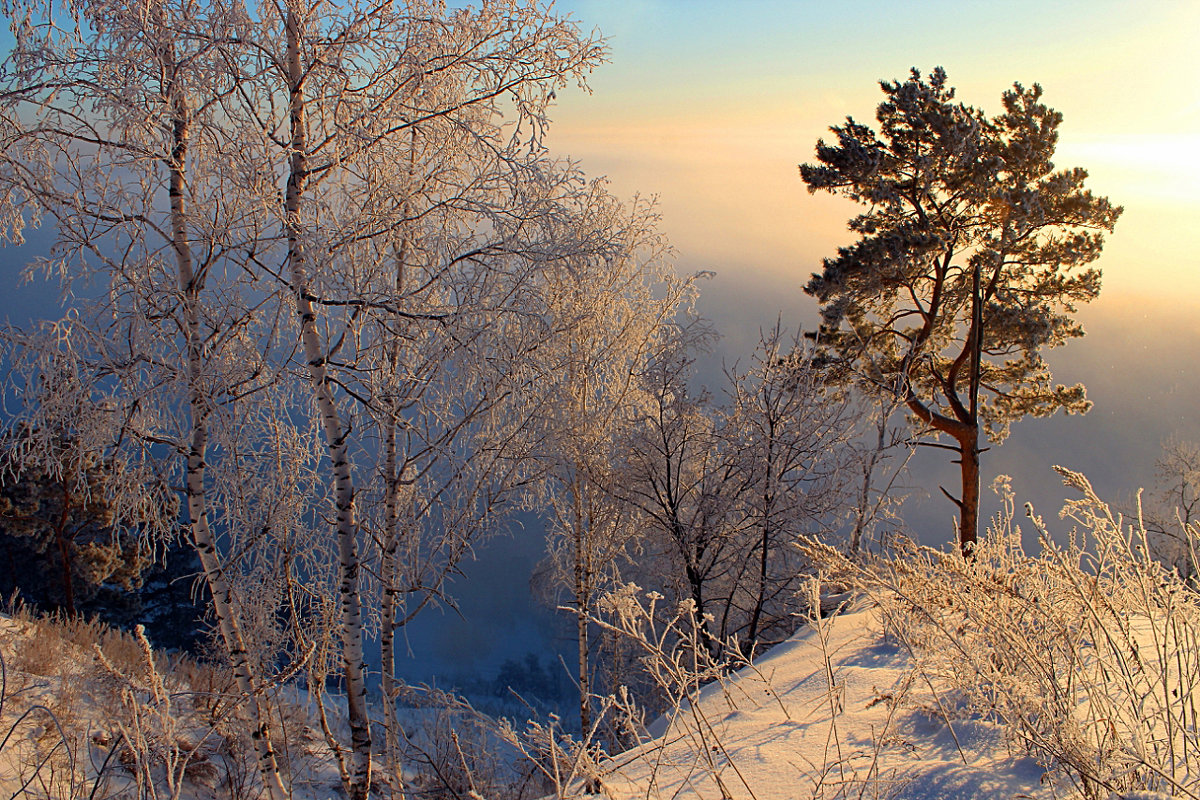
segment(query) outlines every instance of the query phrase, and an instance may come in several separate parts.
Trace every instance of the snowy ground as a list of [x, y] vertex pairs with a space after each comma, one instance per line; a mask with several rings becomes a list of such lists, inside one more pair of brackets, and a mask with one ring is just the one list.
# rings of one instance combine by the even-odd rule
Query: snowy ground
[[754, 666], [703, 690], [698, 703], [657, 724], [656, 740], [613, 759], [603, 785], [610, 798], [748, 798], [764, 800], [805, 797], [960, 799], [1052, 797], [1052, 790], [1043, 783], [1044, 770], [1030, 757], [1010, 752], [997, 725], [968, 717], [954, 698], [935, 691], [902, 645], [884, 638], [876, 609], [862, 606], [805, 628], [769, 652]]
[[[669, 798], [779, 800], [798, 798], [1048, 798], [1054, 795], [1033, 759], [1009, 751], [997, 726], [968, 716], [957, 698], [935, 689], [903, 646], [883, 636], [877, 610], [861, 601], [857, 607], [805, 628], [747, 668], [701, 691], [699, 701], [650, 726], [654, 740], [605, 763], [601, 796], [616, 800]], [[104, 754], [97, 733], [123, 712], [115, 697], [103, 699], [97, 679], [79, 673], [90, 660], [78, 645], [53, 646], [53, 668], [37, 677], [20, 672], [10, 657], [4, 725], [6, 731], [21, 711], [38, 702], [57, 709], [60, 720], [89, 733], [90, 741], [76, 743], [75, 755], [96, 762]], [[226, 726], [197, 729], [194, 713], [181, 702], [173, 709], [182, 716], [157, 733], [192, 741], [177, 796], [190, 800], [243, 796], [247, 785], [234, 786], [231, 775], [251, 782], [248, 749], [238, 748]], [[293, 755], [304, 768], [294, 775], [296, 798], [320, 800], [338, 795], [337, 780], [314, 730], [304, 722], [303, 701], [295, 700]], [[7, 797], [31, 775], [33, 751], [24, 744], [50, 735], [44, 720], [30, 718], [15, 725], [15, 734], [0, 751], [0, 786]], [[0, 639], [7, 653], [28, 654], [33, 644], [45, 645], [27, 624], [0, 618]], [[133, 771], [118, 769], [110, 774], [99, 796], [138, 795]], [[156, 783], [166, 778], [161, 766], [154, 769]]]

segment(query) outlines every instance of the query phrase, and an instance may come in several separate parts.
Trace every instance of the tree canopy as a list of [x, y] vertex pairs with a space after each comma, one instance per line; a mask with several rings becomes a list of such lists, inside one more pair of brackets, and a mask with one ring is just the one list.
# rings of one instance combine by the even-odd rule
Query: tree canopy
[[809, 192], [825, 191], [849, 198], [867, 208], [848, 222], [859, 240], [826, 259], [805, 289], [822, 303], [822, 340], [867, 386], [900, 396], [913, 416], [933, 434], [951, 436], [962, 463], [962, 493], [954, 502], [960, 507], [960, 542], [966, 552], [977, 535], [980, 429], [997, 444], [1007, 436], [1011, 423], [1021, 417], [1084, 412], [1089, 406], [1083, 385], [1056, 386], [1041, 352], [1085, 333], [1071, 315], [1100, 292], [1101, 272], [1092, 266], [1122, 210], [1085, 188], [1085, 169], [1057, 169], [1053, 161], [1062, 115], [1041, 102], [1042, 88], [1017, 85], [1002, 95], [1004, 112], [994, 117], [957, 101], [940, 66], [926, 80], [915, 67], [906, 81], [880, 82], [885, 99], [877, 108], [878, 131], [851, 119], [831, 129], [836, 142], [818, 141], [816, 163], [799, 167]]

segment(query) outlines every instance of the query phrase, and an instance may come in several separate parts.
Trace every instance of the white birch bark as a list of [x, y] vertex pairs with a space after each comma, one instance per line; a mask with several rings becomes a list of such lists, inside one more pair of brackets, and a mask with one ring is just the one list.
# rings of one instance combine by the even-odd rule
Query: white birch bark
[[171, 232], [184, 320], [187, 392], [191, 431], [186, 470], [186, 496], [191, 540], [201, 562], [212, 597], [213, 609], [239, 691], [248, 699], [254, 720], [252, 735], [260, 775], [270, 800], [280, 800], [290, 796], [283, 783], [271, 740], [270, 715], [264, 704], [239, 624], [231, 585], [226, 577], [209, 523], [205, 479], [209, 409], [203, 385], [204, 358], [198, 308], [202, 286], [195, 272], [188, 232], [188, 212], [186, 196], [186, 163], [190, 138], [191, 115], [187, 100], [178, 84], [173, 44], [168, 42], [162, 48], [164, 73], [168, 76], [167, 95], [172, 131], [172, 147], [168, 161]]
[[363, 628], [353, 479], [347, 447], [349, 433], [340, 416], [325, 355], [325, 344], [318, 330], [301, 231], [300, 216], [308, 169], [304, 72], [300, 54], [302, 21], [289, 9], [286, 19], [291, 158], [285, 196], [285, 224], [288, 244], [287, 267], [293, 287], [303, 349], [311, 383], [326, 438], [335, 503], [343, 668], [352, 751], [348, 792], [352, 800], [365, 800], [369, 796], [372, 776], [371, 737], [363, 659]]
[[395, 635], [399, 605], [400, 573], [397, 552], [401, 539], [413, 535], [411, 522], [412, 504], [410, 479], [402, 471], [397, 456], [396, 425], [393, 420], [386, 441], [385, 467], [389, 482], [385, 492], [386, 526], [381, 558], [382, 597], [380, 642], [381, 646], [381, 692], [383, 704], [384, 732], [385, 780], [392, 798], [404, 798], [405, 790], [400, 753], [400, 724], [396, 710], [396, 702], [399, 692], [396, 680]]
[[[403, 770], [400, 761], [400, 723], [395, 709], [399, 690], [396, 682], [395, 637], [400, 597], [400, 572], [397, 553], [402, 538], [415, 536], [413, 513], [413, 480], [407, 473], [407, 458], [398, 452], [398, 438], [401, 426], [401, 407], [405, 398], [398, 396], [402, 383], [399, 379], [400, 358], [398, 337], [393, 332], [386, 344], [386, 364], [383, 425], [385, 449], [384, 472], [386, 483], [384, 488], [385, 502], [384, 537], [381, 550], [381, 693], [384, 706], [384, 741], [385, 779], [392, 799], [405, 797]], [[404, 297], [410, 238], [406, 232], [402, 237], [396, 258], [395, 293], [397, 299]], [[413, 134], [410, 138], [408, 173], [410, 180], [414, 170], [416, 142]], [[403, 216], [406, 221], [411, 215], [411, 203], [405, 201]]]

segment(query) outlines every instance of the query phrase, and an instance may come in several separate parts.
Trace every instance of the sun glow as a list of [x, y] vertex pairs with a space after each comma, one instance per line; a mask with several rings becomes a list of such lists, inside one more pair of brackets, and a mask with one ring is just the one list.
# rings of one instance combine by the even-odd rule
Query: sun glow
[[[1164, 2], [1134, 11], [1120, 3], [1056, 4], [1051, 8], [1016, 2], [1002, 9], [974, 7], [949, 15], [945, 4], [931, 3], [904, 23], [911, 36], [897, 38], [896, 13], [875, 2], [833, 18], [814, 3], [764, 3], [757, 13], [730, 18], [705, 1], [686, 15], [671, 3], [643, 1], [630, 19], [599, 4], [571, 2], [612, 35], [613, 65], [595, 74], [594, 95], [565, 97], [552, 132], [552, 146], [581, 160], [589, 172], [608, 175], [618, 192], [658, 194], [665, 228], [686, 264], [776, 281], [794, 274], [797, 285], [846, 237], [847, 208], [833, 198], [807, 196], [797, 174], [797, 164], [811, 160], [816, 141], [848, 115], [873, 125], [879, 79], [902, 79], [911, 65], [926, 71], [943, 64], [962, 102], [997, 114], [1002, 93], [1015, 82], [1043, 84], [1045, 102], [1065, 115], [1055, 164], [1089, 170], [1089, 188], [1126, 208], [1097, 265], [1105, 272], [1106, 294], [1133, 291], [1167, 300], [1184, 291], [1200, 294], [1200, 259], [1194, 246], [1196, 220], [1200, 219], [1200, 104], [1195, 100], [1200, 68], [1192, 55], [1200, 5]], [[608, 25], [606, 12], [625, 20]], [[721, 25], [702, 25], [709, 16]]]

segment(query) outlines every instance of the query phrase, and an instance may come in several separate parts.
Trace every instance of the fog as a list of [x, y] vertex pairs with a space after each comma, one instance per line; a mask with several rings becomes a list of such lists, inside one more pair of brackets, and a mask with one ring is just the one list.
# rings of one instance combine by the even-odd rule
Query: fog
[[[1195, 405], [1200, 393], [1200, 373], [1191, 367], [1200, 346], [1200, 303], [1185, 300], [1170, 306], [1140, 296], [1102, 292], [1101, 298], [1078, 314], [1088, 335], [1046, 354], [1056, 380], [1062, 383], [1084, 382], [1094, 406], [1088, 414], [1021, 420], [1013, 424], [1011, 436], [982, 455], [983, 504], [981, 522], [999, 511], [999, 500], [988, 488], [996, 475], [1009, 474], [1019, 505], [1029, 501], [1059, 539], [1070, 529], [1057, 515], [1069, 493], [1051, 467], [1060, 465], [1085, 474], [1104, 499], [1129, 507], [1137, 489], [1154, 483], [1154, 465], [1164, 440], [1171, 435], [1200, 442], [1200, 418]], [[406, 664], [411, 679], [448, 682], [473, 670], [493, 675], [503, 661], [533, 651], [546, 657], [573, 647], [566, 613], [552, 614], [530, 591], [531, 572], [545, 550], [536, 522], [528, 519], [524, 527], [482, 546], [452, 588], [462, 614], [435, 611], [419, 618], [408, 633], [415, 654]], [[786, 326], [813, 329], [818, 319], [815, 303], [801, 292], [806, 273], [797, 272], [794, 280], [756, 277], [747, 270], [725, 269], [703, 282], [699, 309], [723, 334], [715, 350], [699, 360], [700, 381], [719, 399], [723, 367], [750, 355], [761, 329], [781, 318]], [[922, 448], [912, 462], [906, 482], [911, 496], [902, 509], [906, 528], [921, 543], [940, 547], [952, 544], [956, 509], [938, 490], [939, 483], [957, 494], [958, 474], [949, 452]], [[1034, 545], [1032, 525], [1022, 525], [1027, 547]]]
[[[1103, 497], [1129, 506], [1137, 489], [1153, 484], [1155, 459], [1169, 435], [1200, 442], [1200, 418], [1195, 405], [1200, 393], [1200, 373], [1193, 367], [1200, 348], [1200, 301], [1185, 295], [1170, 303], [1157, 296], [1122, 291], [1120, 282], [1078, 313], [1088, 335], [1046, 354], [1056, 380], [1062, 383], [1084, 382], [1094, 406], [1087, 415], [1021, 420], [1013, 424], [1011, 436], [982, 455], [983, 521], [1000, 508], [988, 486], [998, 474], [1009, 474], [1019, 503], [1030, 502], [1059, 537], [1069, 530], [1056, 516], [1068, 494], [1051, 466], [1061, 465], [1086, 474]], [[531, 589], [534, 569], [544, 553], [543, 533], [535, 517], [517, 519], [509, 532], [481, 544], [450, 587], [458, 608], [430, 608], [399, 634], [408, 647], [400, 668], [408, 680], [452, 685], [468, 675], [492, 677], [504, 662], [534, 652], [545, 661], [573, 648], [571, 620], [565, 612], [551, 610]], [[676, 265], [682, 274], [711, 269], [715, 274], [701, 281], [698, 310], [722, 335], [713, 351], [698, 358], [698, 381], [720, 400], [724, 368], [750, 356], [761, 330], [779, 319], [789, 328], [813, 329], [818, 319], [816, 303], [801, 290], [815, 263], [803, 267], [799, 257], [780, 258], [797, 266], [766, 272], [757, 263], [700, 259], [682, 255]], [[903, 518], [910, 533], [925, 544], [943, 546], [952, 542], [955, 507], [937, 491], [940, 484], [957, 493], [957, 469], [946, 451], [921, 449], [911, 464]], [[47, 231], [33, 231], [27, 245], [0, 249], [0, 318], [21, 326], [59, 315], [58, 286], [39, 279], [25, 285], [17, 279], [22, 268], [46, 249]]]

